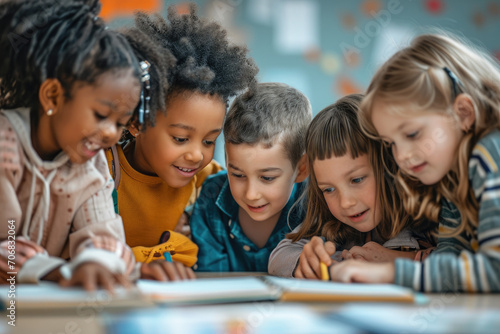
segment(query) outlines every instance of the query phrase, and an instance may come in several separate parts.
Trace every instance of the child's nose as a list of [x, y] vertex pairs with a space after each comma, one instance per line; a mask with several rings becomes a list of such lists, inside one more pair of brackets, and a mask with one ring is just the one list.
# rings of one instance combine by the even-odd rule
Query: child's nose
[[185, 155], [186, 160], [193, 162], [198, 163], [203, 160], [203, 152], [201, 148], [197, 145], [195, 145], [191, 147], [191, 148]]
[[260, 192], [258, 188], [253, 182], [249, 181], [247, 185], [246, 194], [247, 201], [248, 200], [258, 200], [260, 197]]
[[406, 144], [402, 144], [395, 148], [394, 147], [395, 152], [395, 156], [398, 162], [405, 162], [409, 160], [412, 156], [412, 150], [411, 145]]
[[117, 140], [118, 133], [118, 129], [115, 123], [110, 121], [103, 121], [101, 125], [101, 129], [100, 133], [102, 137], [102, 142], [108, 144]]
[[356, 199], [351, 192], [345, 192], [340, 195], [340, 204], [343, 209], [347, 209], [355, 205], [356, 203]]

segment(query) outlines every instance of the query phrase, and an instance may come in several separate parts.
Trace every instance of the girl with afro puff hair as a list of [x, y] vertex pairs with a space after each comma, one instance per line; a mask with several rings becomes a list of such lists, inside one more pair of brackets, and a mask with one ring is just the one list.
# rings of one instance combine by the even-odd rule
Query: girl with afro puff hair
[[[137, 12], [134, 27], [123, 32], [136, 54], [143, 67], [143, 89], [138, 111], [129, 125], [123, 141], [107, 152], [108, 164], [116, 183], [118, 210], [123, 219], [127, 243], [132, 247], [136, 258], [139, 262], [148, 262], [162, 258], [170, 253], [178, 269], [192, 266], [196, 261], [198, 248], [189, 238], [180, 232], [188, 217], [184, 210], [195, 198], [206, 178], [222, 169], [213, 159], [215, 140], [221, 133], [229, 98], [255, 85], [258, 69], [253, 60], [248, 57], [246, 48], [229, 44], [226, 31], [218, 24], [198, 17], [193, 4], [188, 15], [178, 15], [174, 6], [169, 6], [167, 18]], [[191, 269], [183, 268], [191, 274]]]

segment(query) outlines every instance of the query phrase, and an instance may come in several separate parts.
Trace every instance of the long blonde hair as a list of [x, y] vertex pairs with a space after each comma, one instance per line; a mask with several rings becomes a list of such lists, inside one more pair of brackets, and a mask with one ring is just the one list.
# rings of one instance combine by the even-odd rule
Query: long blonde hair
[[375, 175], [376, 185], [377, 210], [381, 210], [381, 221], [376, 228], [382, 239], [388, 240], [400, 232], [406, 225], [410, 217], [400, 208], [401, 204], [397, 191], [393, 185], [393, 180], [386, 170], [396, 170], [396, 164], [380, 141], [368, 138], [362, 131], [359, 125], [357, 115], [362, 96], [358, 94], [352, 94], [341, 99], [321, 111], [315, 116], [308, 129], [306, 137], [306, 152], [310, 177], [307, 193], [307, 210], [306, 217], [299, 232], [290, 234], [286, 236], [294, 241], [318, 235], [323, 236], [327, 239], [341, 245], [351, 241], [359, 243], [364, 242], [366, 234], [358, 231], [336, 219], [330, 211], [322, 193], [317, 184], [313, 167], [314, 161], [328, 159], [333, 156], [340, 157], [349, 154], [354, 158], [367, 154]]
[[360, 124], [368, 134], [376, 136], [377, 132], [372, 122], [372, 112], [374, 104], [380, 102], [391, 106], [391, 112], [404, 113], [410, 110], [418, 112], [431, 110], [453, 118], [458, 123], [458, 117], [453, 108], [453, 103], [457, 95], [464, 93], [470, 97], [474, 104], [475, 122], [470, 131], [463, 136], [458, 147], [458, 165], [433, 187], [426, 186], [399, 170], [396, 176], [399, 185], [403, 190], [402, 198], [405, 209], [416, 219], [425, 218], [438, 222], [442, 199], [446, 198], [457, 207], [462, 217], [461, 224], [450, 236], [455, 236], [467, 229], [470, 233], [478, 221], [478, 205], [469, 183], [468, 170], [468, 162], [472, 149], [479, 139], [491, 130], [500, 128], [500, 69], [494, 60], [484, 52], [473, 47], [455, 37], [450, 37], [443, 34], [430, 34], [416, 37], [410, 46], [396, 53], [379, 69], [372, 80], [360, 108]]

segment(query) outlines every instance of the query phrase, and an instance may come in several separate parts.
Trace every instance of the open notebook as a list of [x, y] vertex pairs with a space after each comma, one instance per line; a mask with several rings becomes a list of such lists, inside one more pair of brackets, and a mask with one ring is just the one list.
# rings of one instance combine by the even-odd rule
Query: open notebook
[[280, 300], [285, 301], [297, 301], [338, 302], [356, 302], [360, 301], [367, 302], [399, 302], [410, 303], [414, 302], [414, 295], [413, 290], [399, 286], [388, 284], [349, 284], [326, 281], [308, 280], [275, 277], [269, 276], [262, 277], [267, 284], [279, 288], [281, 292]]
[[0, 309], [5, 309], [11, 305], [14, 304], [17, 309], [38, 309], [65, 308], [76, 307], [81, 310], [90, 309], [98, 310], [103, 308], [142, 307], [155, 305], [150, 301], [145, 299], [137, 288], [125, 289], [117, 286], [113, 294], [104, 290], [100, 290], [92, 292], [87, 292], [82, 288], [72, 287], [64, 288], [53, 282], [42, 282], [38, 284], [16, 284], [14, 291], [7, 285], [0, 285], [0, 299], [2, 306]]
[[366, 301], [389, 302], [399, 302], [410, 303], [414, 301], [414, 295], [412, 290], [400, 286], [385, 284], [350, 284], [281, 278], [269, 276], [238, 277], [212, 278], [166, 283], [147, 280], [139, 280], [137, 285], [139, 290], [146, 296], [156, 302], [168, 304], [199, 304], [233, 302], [244, 302], [270, 300], [292, 301], [347, 302]]
[[149, 280], [138, 280], [137, 285], [138, 289], [146, 296], [150, 298], [155, 302], [173, 304], [203, 304], [233, 302], [245, 302], [269, 300], [277, 300], [280, 296], [280, 290], [267, 284], [262, 280], [257, 277], [224, 277], [222, 278], [211, 278], [183, 281], [171, 282], [167, 283]]
[[[117, 288], [114, 296], [103, 290], [92, 293], [86, 293], [83, 289], [75, 288], [61, 288], [53, 283], [43, 283], [39, 285], [16, 285], [16, 305], [22, 308], [84, 306], [88, 304], [97, 305], [101, 307], [146, 306], [153, 303], [180, 305], [187, 304], [208, 304], [272, 300], [291, 301], [349, 302], [364, 301], [391, 302], [414, 302], [414, 295], [412, 290], [393, 285], [352, 284], [280, 278], [268, 276], [233, 277], [211, 278], [173, 282], [160, 282], [148, 280], [139, 280], [136, 288], [129, 290]], [[8, 286], [0, 286], [0, 299], [4, 305], [9, 305]]]

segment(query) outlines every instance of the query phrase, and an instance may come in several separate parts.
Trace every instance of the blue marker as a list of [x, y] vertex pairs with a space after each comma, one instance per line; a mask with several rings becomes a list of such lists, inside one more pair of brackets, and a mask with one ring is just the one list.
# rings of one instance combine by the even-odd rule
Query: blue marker
[[166, 251], [168, 252], [164, 252], [163, 255], [166, 261], [168, 262], [172, 262], [172, 258], [170, 252]]

